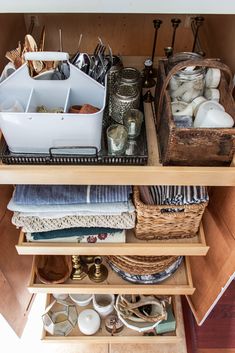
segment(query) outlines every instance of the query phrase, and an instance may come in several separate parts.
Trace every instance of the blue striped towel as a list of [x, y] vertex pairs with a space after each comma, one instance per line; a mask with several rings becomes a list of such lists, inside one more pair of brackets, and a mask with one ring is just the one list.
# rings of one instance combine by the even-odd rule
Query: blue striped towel
[[25, 205], [59, 205], [70, 204], [93, 203], [105, 203], [124, 202], [129, 200], [132, 190], [131, 186], [93, 185], [17, 185], [13, 196], [13, 200], [16, 204]]

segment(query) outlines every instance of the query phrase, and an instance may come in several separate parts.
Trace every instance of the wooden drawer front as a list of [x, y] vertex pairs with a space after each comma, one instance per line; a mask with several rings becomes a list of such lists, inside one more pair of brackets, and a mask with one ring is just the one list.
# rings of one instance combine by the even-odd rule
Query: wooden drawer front
[[158, 240], [148, 241], [142, 241], [136, 238], [134, 234], [134, 230], [128, 230], [127, 232], [126, 243], [122, 244], [108, 243], [74, 243], [44, 242], [27, 242], [25, 235], [21, 230], [18, 244], [16, 247], [19, 255], [68, 255], [72, 254], [87, 255], [96, 255], [98, 252], [101, 256], [110, 255], [143, 255], [143, 250], [150, 255], [154, 256], [163, 255], [173, 255], [177, 256], [184, 255], [201, 256], [206, 255], [209, 248], [206, 244], [204, 232], [202, 224], [201, 224], [199, 232], [195, 237], [187, 239]]
[[178, 270], [172, 276], [156, 285], [142, 285], [132, 284], [122, 279], [107, 266], [109, 270], [109, 274], [106, 281], [99, 283], [92, 282], [87, 276], [81, 281], [75, 281], [69, 280], [65, 283], [59, 284], [52, 284], [50, 285], [41, 283], [37, 278], [35, 270], [35, 261], [33, 261], [31, 276], [28, 289], [32, 293], [95, 293], [99, 294], [103, 293], [126, 294], [136, 294], [143, 293], [141, 294], [170, 295], [192, 295], [195, 289], [192, 282], [189, 259], [186, 257]]
[[[173, 307], [174, 313], [176, 320], [176, 331], [171, 333], [165, 334], [161, 336], [143, 336], [143, 334], [125, 327], [123, 331], [116, 335], [112, 337], [106, 330], [104, 326], [103, 320], [99, 331], [95, 335], [91, 336], [86, 336], [81, 333], [77, 327], [74, 328], [72, 332], [68, 336], [64, 337], [60, 336], [53, 336], [48, 333], [43, 329], [42, 340], [48, 342], [54, 342], [69, 343], [73, 342], [97, 344], [102, 343], [102, 344], [109, 343], [113, 344], [118, 343], [127, 344], [137, 344], [135, 343], [144, 344], [157, 344], [158, 347], [161, 347], [161, 353], [164, 346], [164, 350], [168, 346], [176, 352], [186, 352], [185, 343], [185, 339], [183, 319], [181, 303], [180, 295], [173, 298]], [[49, 294], [47, 296], [46, 306], [55, 299]], [[78, 313], [88, 307], [81, 307], [77, 306]], [[92, 308], [91, 304], [88, 308]]]

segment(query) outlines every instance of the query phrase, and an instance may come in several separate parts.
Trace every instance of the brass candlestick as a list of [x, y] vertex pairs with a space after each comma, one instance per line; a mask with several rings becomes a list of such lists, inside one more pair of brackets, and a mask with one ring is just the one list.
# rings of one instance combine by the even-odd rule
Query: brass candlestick
[[108, 269], [102, 263], [102, 259], [100, 256], [96, 256], [94, 260], [94, 265], [91, 266], [88, 272], [89, 279], [97, 283], [102, 282], [108, 277]]
[[87, 276], [88, 269], [87, 265], [83, 264], [81, 264], [80, 257], [81, 256], [76, 255], [72, 255], [72, 260], [73, 268], [71, 276], [72, 281], [73, 280], [81, 280], [85, 277]]

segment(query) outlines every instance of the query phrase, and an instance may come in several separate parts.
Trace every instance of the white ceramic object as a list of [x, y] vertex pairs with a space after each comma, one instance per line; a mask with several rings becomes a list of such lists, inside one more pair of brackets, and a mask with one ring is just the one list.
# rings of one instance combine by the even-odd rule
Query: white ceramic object
[[78, 305], [82, 307], [85, 306], [86, 306], [91, 302], [92, 298], [92, 294], [69, 294], [70, 299]]
[[94, 309], [98, 312], [101, 317], [104, 317], [112, 313], [114, 309], [114, 305], [115, 297], [113, 294], [97, 294], [93, 295], [93, 305]]
[[172, 102], [171, 105], [172, 111], [172, 115], [175, 116], [192, 116], [193, 114], [193, 109], [191, 104], [188, 104], [184, 102]]
[[176, 100], [178, 101], [171, 102], [171, 106], [172, 114], [175, 115], [181, 112], [182, 111], [188, 106], [187, 103], [180, 101]]
[[68, 294], [64, 294], [54, 293], [52, 294], [55, 299], [58, 300], [66, 300], [68, 298]]
[[100, 317], [96, 311], [92, 309], [86, 309], [81, 312], [78, 317], [78, 326], [81, 332], [86, 335], [92, 335], [96, 333], [99, 330], [101, 321], [100, 318]]
[[201, 96], [197, 97], [191, 102], [192, 109], [193, 111], [193, 115], [196, 116], [198, 110], [200, 105], [208, 100], [205, 97]]
[[220, 98], [220, 91], [218, 89], [214, 88], [206, 88], [204, 94], [204, 95], [206, 98], [206, 99], [215, 101], [219, 102]]
[[208, 88], [217, 88], [220, 82], [221, 74], [220, 70], [216, 68], [209, 68], [207, 71], [205, 78], [205, 86]]
[[218, 110], [223, 111], [225, 110], [223, 106], [220, 104], [214, 101], [207, 101], [199, 105], [199, 107], [197, 113], [195, 117], [194, 123], [194, 127], [202, 127], [202, 125], [201, 125], [206, 116], [207, 112], [210, 110]]
[[213, 109], [215, 110], [209, 110], [206, 114], [204, 119], [203, 119], [198, 127], [203, 128], [229, 128], [233, 127], [234, 123], [234, 121], [232, 117], [227, 113], [224, 111]]

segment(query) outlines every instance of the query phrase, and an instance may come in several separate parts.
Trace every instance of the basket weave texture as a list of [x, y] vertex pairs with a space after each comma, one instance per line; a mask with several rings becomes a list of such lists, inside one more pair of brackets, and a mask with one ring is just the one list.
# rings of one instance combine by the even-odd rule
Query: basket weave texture
[[[178, 238], [190, 238], [195, 236], [198, 231], [201, 219], [208, 202], [198, 204], [178, 206], [174, 205], [148, 205], [143, 203], [140, 199], [140, 195], [138, 187], [134, 185], [133, 192], [133, 200], [136, 210], [137, 222], [135, 228], [135, 234], [137, 238], [144, 240], [161, 239], [159, 240]], [[166, 212], [170, 209], [179, 209], [183, 212]]]
[[233, 84], [233, 76], [229, 67], [215, 59], [205, 59], [201, 60], [192, 60], [184, 61], [176, 65], [166, 74], [166, 60], [160, 60], [158, 73], [155, 106], [157, 113], [157, 119], [156, 123], [159, 140], [160, 154], [161, 162], [165, 165], [180, 165], [203, 166], [208, 166], [227, 165], [231, 163], [235, 150], [235, 127], [231, 128], [177, 128], [174, 122], [171, 109], [171, 101], [168, 90], [168, 84], [173, 75], [184, 68], [193, 66], [209, 68], [216, 68], [221, 70], [221, 80], [218, 88], [220, 93], [220, 102], [228, 113], [232, 116], [235, 122], [235, 104], [232, 96]]
[[113, 264], [121, 270], [128, 273], [132, 275], [149, 275], [164, 271], [167, 268], [177, 260], [177, 256], [106, 256], [107, 261]]

